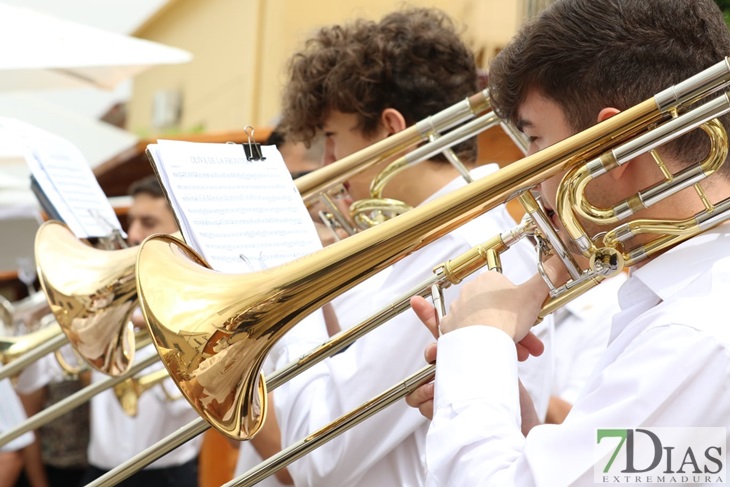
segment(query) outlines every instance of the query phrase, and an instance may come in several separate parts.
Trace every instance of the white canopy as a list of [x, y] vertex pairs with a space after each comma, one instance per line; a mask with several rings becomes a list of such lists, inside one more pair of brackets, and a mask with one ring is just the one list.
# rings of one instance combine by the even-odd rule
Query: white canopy
[[154, 65], [186, 63], [192, 59], [191, 54], [183, 50], [144, 40], [110, 32], [53, 17], [37, 12], [0, 3], [0, 45], [4, 46], [0, 59], [0, 90], [28, 90], [88, 86], [94, 86], [109, 89], [121, 81], [133, 76]]

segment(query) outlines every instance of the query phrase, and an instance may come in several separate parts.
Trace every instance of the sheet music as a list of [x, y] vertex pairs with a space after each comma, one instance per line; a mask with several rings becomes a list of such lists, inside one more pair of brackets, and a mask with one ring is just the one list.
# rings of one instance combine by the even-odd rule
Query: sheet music
[[1, 118], [0, 128], [13, 133], [25, 148], [25, 159], [40, 188], [61, 219], [66, 223], [76, 236], [82, 238], [108, 236], [115, 230], [125, 236], [112, 207], [80, 150], [67, 140], [28, 124], [13, 119]]
[[202, 255], [214, 269], [225, 272], [239, 273], [259, 270], [279, 265], [322, 248], [315, 227], [278, 150], [273, 146], [261, 147], [265, 160], [248, 160], [241, 144], [215, 144], [159, 140], [157, 145], [148, 146], [158, 173], [186, 241]]

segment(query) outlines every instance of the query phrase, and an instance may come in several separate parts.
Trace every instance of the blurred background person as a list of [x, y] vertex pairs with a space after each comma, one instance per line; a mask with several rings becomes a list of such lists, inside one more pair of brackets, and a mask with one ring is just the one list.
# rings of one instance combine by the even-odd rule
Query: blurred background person
[[[133, 417], [125, 413], [113, 390], [105, 390], [91, 399], [91, 423], [88, 456], [89, 466], [82, 479], [82, 486], [90, 482], [198, 417], [194, 409], [180, 396], [172, 401], [159, 385], [139, 395], [138, 414]], [[155, 233], [171, 234], [178, 231], [174, 216], [155, 177], [151, 176], [134, 183], [129, 190], [132, 200], [128, 213], [128, 237], [130, 245], [138, 245], [148, 236]], [[119, 484], [132, 487], [159, 486], [198, 487], [198, 460], [201, 438], [196, 438], [180, 447]], [[137, 358], [144, 358], [157, 353], [153, 344], [137, 351]], [[172, 379], [165, 379], [163, 388], [175, 395], [177, 389]], [[136, 327], [146, 327], [138, 309], [132, 317]], [[92, 374], [92, 383], [106, 379], [105, 375], [95, 371]], [[160, 363], [143, 370], [141, 376], [164, 367]]]
[[[36, 487], [43, 485], [62, 487], [70, 485], [78, 485], [88, 465], [87, 456], [89, 437], [89, 403], [86, 402], [36, 430], [36, 441], [27, 453], [23, 479], [19, 481], [18, 486], [30, 485]], [[18, 377], [15, 387], [23, 403], [28, 418], [53, 405], [89, 385], [90, 372], [84, 371], [77, 375], [71, 375], [62, 370], [56, 359], [55, 354], [48, 354], [25, 368]], [[78, 361], [69, 345], [63, 347], [59, 352], [67, 363], [77, 365]]]

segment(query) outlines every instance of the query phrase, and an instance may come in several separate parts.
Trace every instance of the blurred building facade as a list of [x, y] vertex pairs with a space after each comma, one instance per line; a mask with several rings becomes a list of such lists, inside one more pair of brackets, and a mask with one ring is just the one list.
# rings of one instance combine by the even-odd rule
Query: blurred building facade
[[[344, 22], [361, 17], [377, 19], [400, 6], [391, 0], [258, 0], [171, 0], [135, 32], [136, 36], [189, 50], [194, 56], [193, 62], [185, 65], [157, 67], [135, 78], [127, 110], [127, 129], [143, 137], [175, 133], [214, 132], [241, 129], [244, 125], [271, 126], [279, 111], [279, 101], [288, 57], [320, 26]], [[509, 40], [524, 18], [536, 8], [534, 0], [412, 0], [406, 5], [440, 8], [449, 14], [463, 30], [464, 39], [473, 47], [483, 67]]]

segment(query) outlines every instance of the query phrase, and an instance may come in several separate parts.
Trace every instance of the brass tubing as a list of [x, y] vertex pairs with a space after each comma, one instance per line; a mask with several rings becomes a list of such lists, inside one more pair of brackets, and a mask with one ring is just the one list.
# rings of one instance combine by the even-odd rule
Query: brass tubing
[[433, 380], [435, 375], [435, 365], [429, 365], [370, 400], [296, 443], [282, 450], [246, 472], [240, 476], [225, 484], [221, 487], [245, 487], [252, 486], [310, 452], [364, 421], [373, 415], [400, 400], [420, 386]]
[[484, 90], [414, 125], [383, 140], [369, 146], [332, 164], [325, 166], [313, 172], [296, 179], [295, 184], [305, 202], [331, 186], [345, 181], [373, 164], [383, 163], [404, 150], [411, 147], [428, 138], [430, 134], [438, 131], [447, 130], [489, 109], [488, 90]]
[[67, 343], [67, 339], [58, 326], [57, 333], [53, 333], [51, 337], [41, 343], [37, 346], [0, 368], [0, 380], [19, 374], [24, 368], [47, 354], [57, 350]]
[[[489, 250], [503, 252], [525, 235], [532, 227], [526, 224], [521, 224], [513, 230], [502, 235], [508, 238], [495, 237], [486, 242], [437, 267], [435, 275], [410, 289], [383, 309], [352, 327], [339, 333], [326, 342], [296, 360], [277, 370], [264, 379], [268, 385], [268, 390], [272, 391], [323, 360], [334, 355], [393, 317], [409, 309], [410, 298], [416, 295], [424, 297], [428, 296], [433, 285], [443, 286], [456, 284], [485, 265], [489, 265]], [[88, 487], [112, 486], [124, 480], [143, 468], [209, 428], [209, 424], [204, 419], [199, 418], [136, 455], [126, 462], [91, 483]], [[476, 262], [481, 258], [481, 266]]]

